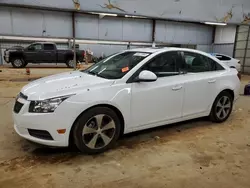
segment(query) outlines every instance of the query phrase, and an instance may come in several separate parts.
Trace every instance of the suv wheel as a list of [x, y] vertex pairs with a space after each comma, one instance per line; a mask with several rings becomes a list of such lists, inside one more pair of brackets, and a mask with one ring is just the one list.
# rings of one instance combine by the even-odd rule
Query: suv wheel
[[69, 59], [69, 61], [68, 59], [66, 63], [67, 67], [72, 68], [74, 68], [74, 60], [73, 59]]
[[16, 58], [12, 59], [11, 63], [14, 68], [22, 68], [26, 66], [27, 65], [22, 58]]
[[88, 154], [94, 154], [103, 152], [107, 150], [113, 146], [118, 139], [120, 132], [120, 121], [118, 117], [114, 111], [106, 107], [97, 107], [89, 110], [80, 117], [77, 121], [73, 129], [73, 133], [74, 141], [76, 145], [79, 150]]
[[210, 114], [210, 119], [215, 122], [219, 122], [217, 123], [223, 122], [228, 119], [228, 118], [232, 111], [233, 105], [233, 99], [232, 95], [228, 92], [226, 91], [224, 91], [220, 93], [215, 100], [212, 108]]

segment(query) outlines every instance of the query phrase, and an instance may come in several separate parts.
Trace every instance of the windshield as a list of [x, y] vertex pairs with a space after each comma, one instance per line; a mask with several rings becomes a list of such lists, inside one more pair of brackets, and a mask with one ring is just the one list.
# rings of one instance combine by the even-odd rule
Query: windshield
[[106, 58], [95, 64], [87, 69], [82, 72], [84, 72], [88, 74], [95, 75], [103, 78], [110, 79], [119, 79], [121, 78], [140, 62], [148, 56], [150, 55], [150, 53], [140, 52], [133, 52], [129, 51], [131, 52], [125, 52], [114, 55]]

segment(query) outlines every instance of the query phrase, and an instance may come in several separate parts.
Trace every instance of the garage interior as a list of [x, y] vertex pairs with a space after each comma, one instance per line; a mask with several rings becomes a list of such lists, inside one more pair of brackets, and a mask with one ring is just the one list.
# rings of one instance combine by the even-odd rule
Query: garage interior
[[[0, 0], [0, 130], [0, 187], [114, 187], [198, 187], [239, 187], [245, 188], [250, 187], [249, 173], [250, 169], [250, 96], [244, 96], [244, 86], [250, 82], [250, 1], [243, 0], [221, 1], [192, 0], [192, 4], [183, 0], [117, 1], [95, 0], [97, 1], [75, 0], [45, 0], [41, 1], [35, 0]], [[195, 49], [209, 53], [220, 53], [239, 59], [242, 67], [241, 90], [241, 95], [234, 107], [233, 112], [229, 119], [221, 124], [212, 123], [205, 118], [169, 125], [125, 135], [120, 139], [115, 148], [104, 153], [92, 156], [81, 154], [73, 148], [52, 148], [38, 145], [25, 140], [16, 134], [13, 127], [12, 114], [15, 98], [23, 86], [36, 79], [59, 73], [71, 71], [65, 64], [54, 63], [38, 64], [29, 64], [24, 68], [18, 69], [14, 68], [4, 60], [4, 52], [11, 47], [18, 46], [26, 47], [34, 42], [55, 42], [58, 49], [74, 49], [74, 43], [78, 50], [90, 50], [95, 58], [106, 56], [128, 49], [150, 47], [175, 47]], [[80, 62], [80, 68], [85, 69], [91, 64]]]

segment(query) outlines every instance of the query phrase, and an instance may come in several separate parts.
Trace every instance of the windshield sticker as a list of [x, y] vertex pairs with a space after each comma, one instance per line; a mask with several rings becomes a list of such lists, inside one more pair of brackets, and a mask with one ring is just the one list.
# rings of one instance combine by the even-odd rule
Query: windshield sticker
[[122, 72], [126, 72], [129, 71], [129, 67], [125, 67], [121, 69]]
[[138, 56], [145, 57], [149, 55], [148, 53], [135, 53], [134, 56]]

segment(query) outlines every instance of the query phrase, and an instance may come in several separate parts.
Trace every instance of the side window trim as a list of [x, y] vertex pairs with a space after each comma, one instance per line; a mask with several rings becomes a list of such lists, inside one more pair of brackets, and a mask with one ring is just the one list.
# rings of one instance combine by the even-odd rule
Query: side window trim
[[[178, 55], [181, 60], [182, 58], [179, 50], [177, 51], [171, 51], [163, 52], [159, 54], [158, 54], [152, 58], [138, 69], [127, 81], [126, 83], [133, 83], [133, 81], [139, 74], [142, 70], [143, 67], [150, 63], [158, 57], [166, 53], [173, 52], [177, 52]], [[180, 70], [180, 63], [177, 63], [177, 69], [179, 70], [179, 74], [177, 75], [183, 74]], [[165, 78], [163, 77], [158, 77], [161, 78]]]

